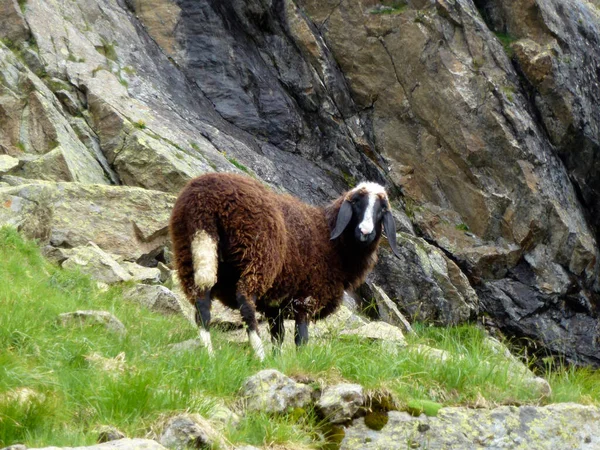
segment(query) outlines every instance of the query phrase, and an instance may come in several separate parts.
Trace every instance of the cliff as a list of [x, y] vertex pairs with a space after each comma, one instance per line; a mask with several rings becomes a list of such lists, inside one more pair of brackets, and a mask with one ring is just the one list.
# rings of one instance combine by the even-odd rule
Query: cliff
[[207, 171], [242, 171], [313, 203], [324, 203], [361, 179], [384, 182], [394, 197], [404, 258], [397, 262], [384, 247], [379, 267], [371, 276], [411, 318], [442, 324], [478, 320], [512, 338], [524, 338], [530, 347], [582, 364], [600, 366], [598, 255], [600, 139], [600, 16], [598, 5], [584, 0], [529, 0], [516, 4], [507, 0], [427, 0], [391, 1], [351, 0], [148, 0], [98, 0], [82, 2], [63, 0], [0, 0], [0, 222], [18, 225], [25, 233], [59, 249], [83, 245], [88, 239], [128, 260], [165, 260], [167, 205], [187, 180]]

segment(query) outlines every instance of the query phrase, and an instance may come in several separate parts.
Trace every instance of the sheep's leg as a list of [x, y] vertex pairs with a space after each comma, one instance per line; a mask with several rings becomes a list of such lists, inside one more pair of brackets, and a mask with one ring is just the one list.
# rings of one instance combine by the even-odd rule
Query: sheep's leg
[[209, 329], [211, 316], [210, 312], [211, 302], [210, 289], [207, 289], [203, 294], [197, 297], [195, 304], [196, 309], [195, 320], [199, 328], [199, 335], [201, 340], [209, 355], [212, 357], [214, 356]]
[[282, 311], [280, 309], [276, 309], [268, 312], [267, 316], [272, 342], [276, 349], [280, 349], [284, 340], [285, 335], [284, 318]]
[[294, 311], [295, 321], [295, 342], [296, 346], [300, 346], [306, 344], [309, 338], [308, 331], [308, 315], [306, 311], [302, 308], [295, 305]]
[[239, 293], [236, 296], [242, 318], [247, 327], [249, 341], [258, 358], [262, 361], [264, 360], [265, 354], [264, 348], [261, 340], [258, 334], [258, 324], [256, 319], [255, 302], [255, 296], [250, 301], [247, 296]]

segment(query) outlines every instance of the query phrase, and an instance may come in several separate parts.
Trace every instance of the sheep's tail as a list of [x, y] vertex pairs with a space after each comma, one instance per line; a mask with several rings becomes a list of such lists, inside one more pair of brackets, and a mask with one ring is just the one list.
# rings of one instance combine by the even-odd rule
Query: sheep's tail
[[218, 258], [218, 244], [216, 235], [212, 234], [203, 229], [199, 229], [193, 236], [191, 244], [192, 257], [194, 272], [194, 281], [196, 286], [201, 290], [209, 289], [216, 284], [217, 280]]
[[[170, 230], [172, 239], [175, 264], [183, 289], [189, 301], [194, 304], [198, 298], [215, 285], [217, 280], [218, 260], [218, 236], [215, 218], [196, 210], [195, 214], [184, 208], [178, 208], [176, 203], [171, 219]], [[199, 213], [204, 217], [198, 217]]]

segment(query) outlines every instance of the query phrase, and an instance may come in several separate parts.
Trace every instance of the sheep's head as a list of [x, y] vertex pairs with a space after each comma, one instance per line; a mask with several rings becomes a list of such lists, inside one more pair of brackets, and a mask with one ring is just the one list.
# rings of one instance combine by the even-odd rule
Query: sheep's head
[[395, 223], [391, 212], [388, 198], [384, 188], [378, 184], [364, 181], [346, 194], [339, 210], [334, 228], [331, 233], [331, 241], [337, 238], [344, 232], [352, 236], [358, 245], [367, 247], [380, 238], [383, 228], [394, 254], [399, 257], [396, 241]]

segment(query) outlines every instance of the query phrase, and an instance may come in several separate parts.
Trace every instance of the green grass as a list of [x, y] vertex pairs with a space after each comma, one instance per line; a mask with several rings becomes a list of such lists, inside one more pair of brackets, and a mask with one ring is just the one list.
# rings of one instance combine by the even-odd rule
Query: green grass
[[[287, 347], [278, 355], [269, 355], [262, 364], [253, 355], [248, 344], [229, 344], [218, 330], [211, 331], [217, 357], [211, 361], [202, 349], [181, 353], [172, 352], [167, 345], [195, 337], [197, 332], [183, 317], [163, 316], [122, 300], [122, 287], [113, 287], [102, 293], [87, 276], [57, 268], [43, 259], [35, 243], [23, 240], [12, 228], [0, 228], [0, 357], [0, 447], [23, 442], [29, 447], [90, 445], [97, 439], [94, 429], [102, 425], [113, 425], [132, 437], [144, 437], [168, 416], [185, 411], [198, 413], [210, 419], [210, 410], [219, 402], [235, 409], [240, 405], [239, 390], [246, 378], [264, 368], [275, 368], [291, 376], [300, 376], [310, 379], [315, 386], [342, 381], [361, 383], [374, 398], [392, 397], [395, 408], [422, 410], [433, 415], [440, 406], [471, 404], [482, 397], [492, 404], [532, 403], [573, 401], [600, 405], [600, 374], [594, 371], [557, 368], [548, 377], [554, 391], [552, 398], [541, 400], [512, 372], [504, 359], [485, 345], [485, 332], [474, 326], [443, 328], [415, 325], [416, 335], [407, 338], [411, 345], [424, 344], [451, 352], [453, 356], [443, 363], [425, 354], [405, 349], [389, 348], [378, 343], [338, 336], [322, 341], [313, 340], [298, 351]], [[275, 416], [263, 413], [244, 416], [237, 427], [227, 427], [224, 432], [228, 441], [255, 445], [278, 444], [291, 448], [324, 447], [324, 434], [330, 433], [312, 408]], [[128, 331], [123, 338], [98, 327], [60, 327], [56, 320], [58, 314], [79, 309], [109, 310], [123, 322]], [[124, 371], [108, 371], [98, 368], [88, 357], [94, 353], [112, 359], [122, 353], [124, 357]], [[14, 397], [25, 388], [34, 393], [27, 402], [20, 402]]]
[[509, 58], [512, 58], [514, 52], [511, 46], [511, 44], [517, 40], [517, 38], [507, 33], [497, 32], [494, 33], [498, 39], [501, 43], [506, 53]]
[[400, 0], [393, 0], [391, 1], [382, 1], [378, 8], [370, 10], [370, 14], [377, 15], [400, 14], [405, 11], [408, 7], [407, 2]]

